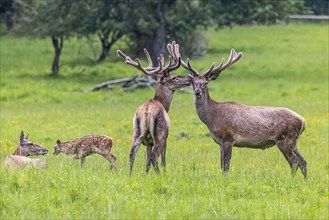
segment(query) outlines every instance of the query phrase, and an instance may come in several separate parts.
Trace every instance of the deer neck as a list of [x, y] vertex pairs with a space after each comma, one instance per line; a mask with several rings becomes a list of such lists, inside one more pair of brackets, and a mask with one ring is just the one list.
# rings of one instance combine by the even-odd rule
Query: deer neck
[[26, 154], [24, 150], [22, 152], [22, 147], [21, 146], [17, 146], [17, 147], [13, 155], [26, 156]]
[[157, 86], [155, 95], [153, 99], [156, 100], [161, 103], [167, 112], [169, 112], [171, 101], [172, 103], [173, 95], [174, 91], [169, 89], [161, 84], [160, 82]]
[[214, 102], [209, 95], [208, 88], [206, 88], [202, 97], [200, 97], [194, 96], [194, 102], [196, 109], [198, 115], [201, 121], [207, 125], [211, 123], [211, 106], [212, 106]]

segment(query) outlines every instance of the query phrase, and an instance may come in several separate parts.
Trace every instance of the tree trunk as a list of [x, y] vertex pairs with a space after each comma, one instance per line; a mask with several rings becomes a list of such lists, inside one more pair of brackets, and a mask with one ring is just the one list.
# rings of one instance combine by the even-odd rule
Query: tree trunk
[[5, 17], [5, 22], [7, 31], [11, 31], [12, 30], [14, 26], [12, 16], [7, 14]]
[[165, 4], [165, 0], [161, 0], [158, 4], [157, 6], [156, 13], [156, 17], [155, 17], [159, 24], [159, 25], [155, 32], [153, 41], [152, 46], [152, 53], [151, 57], [154, 64], [156, 67], [158, 64], [157, 57], [161, 56], [159, 55], [161, 54], [165, 55], [166, 53], [166, 49], [165, 51], [166, 45], [165, 39], [166, 35], [166, 28], [165, 13], [165, 9], [166, 5]]
[[63, 46], [63, 36], [51, 36], [52, 40], [53, 48], [54, 46], [55, 55], [52, 66], [52, 71], [51, 76], [56, 77], [58, 75], [59, 67], [59, 62], [61, 53]]
[[101, 42], [102, 50], [100, 55], [97, 61], [97, 62], [101, 62], [105, 60], [108, 55], [110, 47], [108, 39], [109, 37], [109, 32], [104, 32], [101, 34], [102, 33], [98, 33], [99, 38]]
[[[107, 30], [97, 34], [98, 35], [101, 42], [102, 48], [102, 49], [101, 53], [97, 61], [98, 63], [104, 61], [107, 57], [111, 48], [115, 42], [119, 40], [123, 35], [120, 31], [113, 31], [112, 34], [110, 30]], [[111, 39], [109, 41], [109, 39], [111, 35]]]

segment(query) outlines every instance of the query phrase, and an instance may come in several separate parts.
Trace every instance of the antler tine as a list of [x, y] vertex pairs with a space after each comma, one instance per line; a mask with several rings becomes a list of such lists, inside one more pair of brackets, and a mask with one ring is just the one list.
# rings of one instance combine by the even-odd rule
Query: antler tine
[[[173, 42], [174, 44], [173, 48], [172, 53], [176, 61], [177, 60], [182, 57], [181, 56], [181, 55], [179, 51], [179, 44], [177, 44], [174, 42]], [[188, 65], [181, 59], [181, 65], [184, 67], [182, 68], [188, 69]]]
[[[173, 71], [177, 69], [178, 69], [181, 64], [181, 57], [179, 57], [178, 60], [178, 62], [175, 62], [175, 64], [173, 66], [169, 67], [169, 71]], [[170, 60], [172, 58], [170, 55]]]
[[210, 68], [203, 73], [203, 75], [206, 75], [211, 74], [211, 73], [214, 68], [215, 64], [214, 61]]
[[163, 70], [162, 68], [161, 73], [165, 74], [166, 75], [167, 73], [168, 75], [171, 70], [170, 68], [172, 64], [172, 58], [169, 54], [169, 61], [167, 65], [165, 67], [164, 64], [164, 59], [163, 55], [161, 53], [162, 59], [162, 61], [163, 63], [162, 63], [164, 67], [163, 66]]
[[175, 40], [174, 42], [173, 40], [172, 44], [168, 44], [167, 47], [169, 54], [171, 55], [175, 62], [175, 65], [169, 69], [171, 70], [177, 69], [180, 65], [184, 68], [191, 72], [194, 75], [199, 75], [197, 71], [191, 66], [189, 62], [189, 58], [187, 58], [186, 64], [181, 58], [181, 56], [179, 50], [179, 44], [176, 44]]
[[160, 58], [158, 58], [159, 66], [160, 67], [153, 67], [153, 63], [149, 54], [147, 50], [145, 49], [144, 48], [144, 52], [148, 61], [148, 67], [146, 67], [146, 68], [142, 66], [140, 61], [137, 57], [134, 62], [129, 56], [125, 55], [122, 51], [118, 50], [117, 51], [117, 55], [126, 62], [124, 63], [135, 67], [142, 72], [147, 75], [151, 75], [156, 74], [161, 71], [163, 67], [163, 63], [161, 63]]
[[174, 40], [171, 45], [170, 43], [169, 45], [168, 43], [167, 48], [169, 55], [169, 61], [170, 59], [174, 61], [174, 64], [170, 66], [168, 70], [169, 72], [174, 70], [178, 69], [181, 64], [181, 57], [179, 53], [176, 48], [179, 46]]
[[153, 68], [153, 63], [151, 58], [146, 48], [144, 48], [144, 52], [146, 56], [148, 63], [148, 67], [146, 68]]
[[[189, 58], [188, 57], [186, 63], [188, 64], [186, 66], [188, 67], [186, 69], [191, 73], [192, 73], [193, 76], [199, 75], [199, 73], [191, 66]], [[185, 68], [184, 65], [183, 67]]]
[[224, 65], [224, 58], [222, 58], [221, 62], [215, 69], [214, 67], [212, 71], [205, 71], [207, 72], [203, 74], [208, 74], [206, 75], [212, 74], [212, 79], [216, 79], [219, 76], [220, 72], [228, 68], [240, 59], [242, 56], [243, 55], [242, 52], [236, 53], [234, 49], [232, 47], [230, 54], [230, 55], [227, 62]]
[[160, 61], [163, 67], [165, 64], [165, 60], [163, 54], [160, 54]]

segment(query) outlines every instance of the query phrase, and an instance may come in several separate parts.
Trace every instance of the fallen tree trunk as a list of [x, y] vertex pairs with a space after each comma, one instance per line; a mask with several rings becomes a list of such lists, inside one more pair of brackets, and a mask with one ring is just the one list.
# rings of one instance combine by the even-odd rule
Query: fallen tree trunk
[[111, 89], [113, 85], [119, 84], [123, 84], [122, 86], [125, 90], [129, 90], [133, 89], [137, 87], [151, 87], [156, 84], [156, 82], [152, 77], [148, 77], [134, 76], [136, 77], [131, 77], [123, 78], [112, 80], [105, 82], [99, 84], [92, 88], [92, 89], [85, 91], [85, 93], [93, 92], [98, 90], [108, 88], [106, 89]]
[[[101, 89], [112, 89], [112, 85], [122, 84], [122, 88], [126, 91], [128, 91], [137, 88], [149, 87], [153, 87], [156, 83], [156, 80], [151, 76], [146, 77], [138, 76], [134, 76], [136, 77], [131, 77], [116, 79], [104, 82], [97, 85], [92, 88], [92, 89], [84, 91], [84, 93], [88, 93], [100, 90]], [[188, 87], [180, 89], [180, 91], [191, 93], [193, 93], [191, 87]]]

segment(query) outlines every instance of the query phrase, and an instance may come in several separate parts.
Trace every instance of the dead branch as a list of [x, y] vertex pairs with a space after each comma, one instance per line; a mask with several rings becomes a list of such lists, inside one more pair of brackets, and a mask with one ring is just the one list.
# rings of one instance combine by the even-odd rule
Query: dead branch
[[156, 84], [156, 82], [152, 77], [148, 77], [134, 76], [136, 77], [131, 77], [123, 78], [112, 80], [105, 82], [101, 83], [97, 85], [91, 89], [84, 92], [85, 93], [87, 93], [97, 91], [101, 89], [108, 88], [106, 89], [112, 88], [113, 85], [119, 84], [123, 84], [122, 87], [125, 90], [131, 90], [137, 87], [151, 87]]

